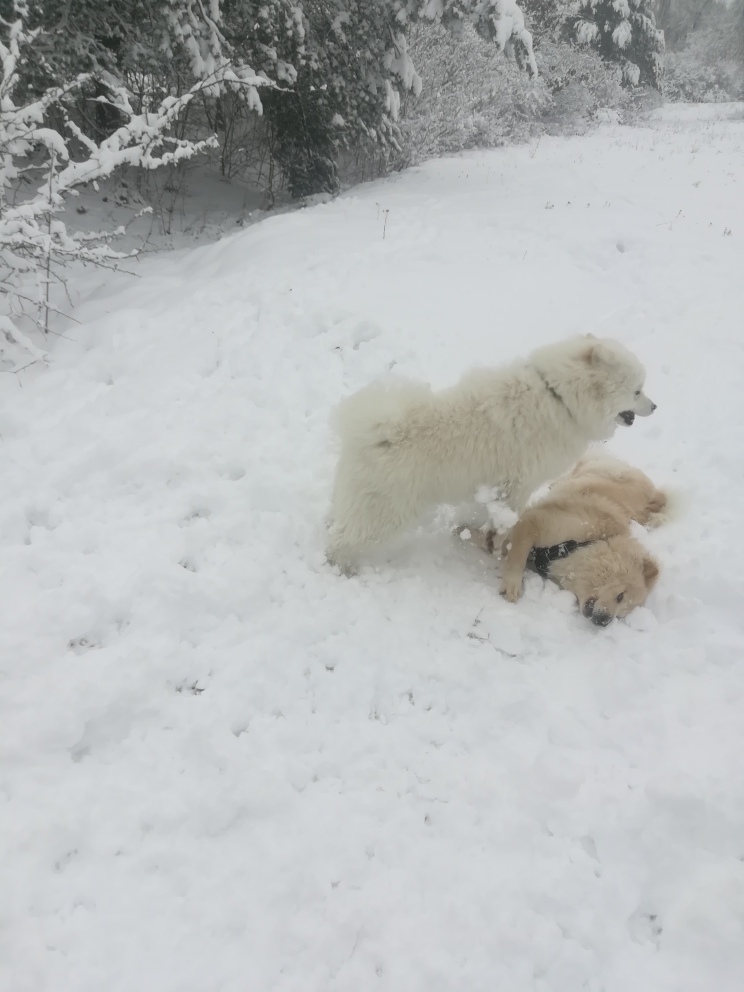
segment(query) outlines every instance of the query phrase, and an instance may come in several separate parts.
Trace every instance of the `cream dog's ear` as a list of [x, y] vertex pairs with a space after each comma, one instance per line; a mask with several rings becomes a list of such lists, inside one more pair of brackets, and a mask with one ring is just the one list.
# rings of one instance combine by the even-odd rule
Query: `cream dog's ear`
[[643, 575], [647, 590], [651, 590], [657, 581], [659, 574], [659, 567], [657, 562], [649, 556], [644, 558], [642, 567]]

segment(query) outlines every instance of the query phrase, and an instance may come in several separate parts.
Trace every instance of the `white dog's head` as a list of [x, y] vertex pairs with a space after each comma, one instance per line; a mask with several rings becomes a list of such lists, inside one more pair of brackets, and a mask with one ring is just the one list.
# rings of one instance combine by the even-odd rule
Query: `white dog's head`
[[610, 339], [598, 339], [589, 334], [542, 348], [533, 354], [532, 361], [553, 394], [562, 401], [579, 424], [589, 429], [591, 436], [599, 440], [611, 436], [616, 424], [631, 426], [636, 416], [649, 416], [657, 407], [644, 393], [645, 371], [638, 359], [620, 343]]

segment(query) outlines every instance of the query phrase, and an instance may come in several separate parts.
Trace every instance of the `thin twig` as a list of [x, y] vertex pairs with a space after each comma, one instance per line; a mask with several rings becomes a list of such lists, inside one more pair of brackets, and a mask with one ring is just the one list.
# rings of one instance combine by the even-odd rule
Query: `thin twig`
[[48, 194], [50, 209], [47, 217], [48, 225], [48, 237], [49, 239], [47, 252], [45, 293], [44, 306], [44, 331], [45, 335], [49, 333], [49, 311], [50, 313], [49, 301], [51, 274], [52, 234], [52, 182], [54, 174], [56, 162], [56, 152], [53, 150], [51, 158], [49, 170]]

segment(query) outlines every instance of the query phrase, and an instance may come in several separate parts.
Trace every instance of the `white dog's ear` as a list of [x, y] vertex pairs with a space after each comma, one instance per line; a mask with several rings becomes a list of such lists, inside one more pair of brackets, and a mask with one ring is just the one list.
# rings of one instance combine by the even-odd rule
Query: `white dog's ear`
[[597, 366], [603, 364], [608, 358], [608, 353], [603, 342], [598, 339], [594, 339], [594, 343], [588, 344], [582, 353], [583, 360], [590, 366]]
[[644, 558], [642, 567], [644, 580], [648, 591], [650, 591], [657, 581], [659, 574], [659, 567], [656, 561], [649, 556]]
[[581, 357], [586, 364], [591, 366], [599, 364], [600, 355], [598, 354], [599, 346], [595, 344], [588, 344], [582, 352]]

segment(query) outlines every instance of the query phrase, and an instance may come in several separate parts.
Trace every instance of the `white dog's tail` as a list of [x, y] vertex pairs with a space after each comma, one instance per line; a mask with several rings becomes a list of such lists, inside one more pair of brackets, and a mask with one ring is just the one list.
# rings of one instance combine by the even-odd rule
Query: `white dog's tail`
[[389, 383], [375, 383], [367, 386], [340, 403], [334, 413], [332, 423], [344, 443], [352, 442], [356, 446], [375, 445], [385, 441], [394, 442], [397, 431], [411, 409], [416, 406], [430, 402], [432, 394], [429, 385], [414, 382], [397, 380]]

